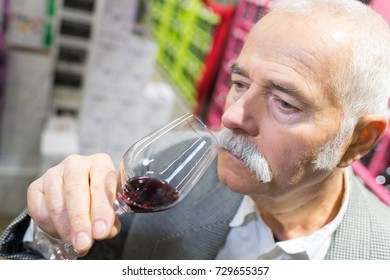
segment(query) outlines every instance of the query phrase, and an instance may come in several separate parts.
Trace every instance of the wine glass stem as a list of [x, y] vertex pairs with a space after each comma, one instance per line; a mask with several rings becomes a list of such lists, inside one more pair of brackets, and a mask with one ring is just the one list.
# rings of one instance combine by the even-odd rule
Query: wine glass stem
[[115, 200], [114, 205], [114, 211], [117, 216], [121, 215], [126, 212], [129, 212], [130, 210], [129, 208], [123, 200], [119, 197], [118, 196]]

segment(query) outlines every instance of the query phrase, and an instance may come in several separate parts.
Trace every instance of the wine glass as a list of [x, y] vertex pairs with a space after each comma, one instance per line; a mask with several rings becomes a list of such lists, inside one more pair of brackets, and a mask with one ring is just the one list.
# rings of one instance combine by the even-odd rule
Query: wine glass
[[[176, 205], [185, 198], [216, 156], [218, 148], [217, 139], [209, 129], [193, 114], [187, 113], [146, 136], [131, 146], [124, 155], [119, 165], [117, 194], [114, 206], [115, 214], [119, 215], [129, 212], [152, 212], [168, 210]], [[53, 259], [77, 259], [77, 251], [69, 244], [62, 244], [55, 246]]]
[[210, 164], [217, 153], [217, 140], [210, 130], [194, 115], [190, 113], [186, 113], [177, 119], [143, 138], [128, 149], [121, 161], [118, 174], [118, 191], [115, 203], [115, 211], [117, 215], [127, 212], [153, 212], [166, 210], [176, 205], [187, 195]]

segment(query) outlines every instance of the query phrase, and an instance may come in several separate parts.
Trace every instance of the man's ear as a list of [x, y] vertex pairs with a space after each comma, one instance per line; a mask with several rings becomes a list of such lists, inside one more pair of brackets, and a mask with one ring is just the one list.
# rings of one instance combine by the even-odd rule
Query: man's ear
[[385, 134], [388, 127], [388, 120], [386, 116], [378, 115], [364, 115], [358, 122], [353, 133], [351, 141], [339, 163], [338, 167], [345, 167], [351, 165], [354, 161], [358, 160], [368, 153], [374, 146]]

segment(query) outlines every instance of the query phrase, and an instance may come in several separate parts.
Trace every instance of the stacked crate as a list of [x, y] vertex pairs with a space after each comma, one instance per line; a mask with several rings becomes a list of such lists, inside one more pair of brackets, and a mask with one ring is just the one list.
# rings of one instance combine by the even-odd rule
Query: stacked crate
[[9, 13], [7, 19], [7, 30], [6, 34], [7, 46], [26, 48], [30, 50], [46, 51], [50, 51], [53, 41], [53, 37], [56, 21], [55, 17], [56, 11], [56, 2], [53, 0], [37, 0], [33, 1], [19, 0], [13, 0], [9, 2], [10, 6]]
[[242, 0], [239, 1], [226, 48], [221, 65], [217, 78], [211, 100], [207, 118], [207, 123], [213, 130], [218, 130], [220, 126], [220, 120], [223, 112], [225, 100], [230, 88], [231, 81], [230, 76], [230, 68], [231, 64], [238, 56], [244, 43], [246, 37], [249, 31], [252, 27], [266, 12], [272, 0]]
[[201, 0], [185, 0], [181, 1], [173, 0], [152, 0], [152, 35], [159, 46], [157, 61], [160, 66], [178, 88], [181, 93], [190, 106], [195, 106], [197, 101], [197, 91], [196, 87], [201, 74], [205, 66], [204, 61], [212, 47], [215, 30], [221, 20], [220, 16], [207, 7]]

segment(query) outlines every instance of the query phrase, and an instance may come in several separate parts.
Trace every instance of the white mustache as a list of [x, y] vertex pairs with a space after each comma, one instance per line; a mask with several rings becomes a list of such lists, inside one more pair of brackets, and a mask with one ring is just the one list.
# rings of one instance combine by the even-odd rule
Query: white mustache
[[217, 133], [220, 147], [228, 151], [243, 161], [246, 166], [253, 172], [254, 172], [258, 181], [265, 183], [271, 182], [273, 176], [272, 175], [268, 161], [265, 158], [257, 149], [257, 148], [247, 137], [240, 135], [234, 135], [232, 131], [226, 128]]

